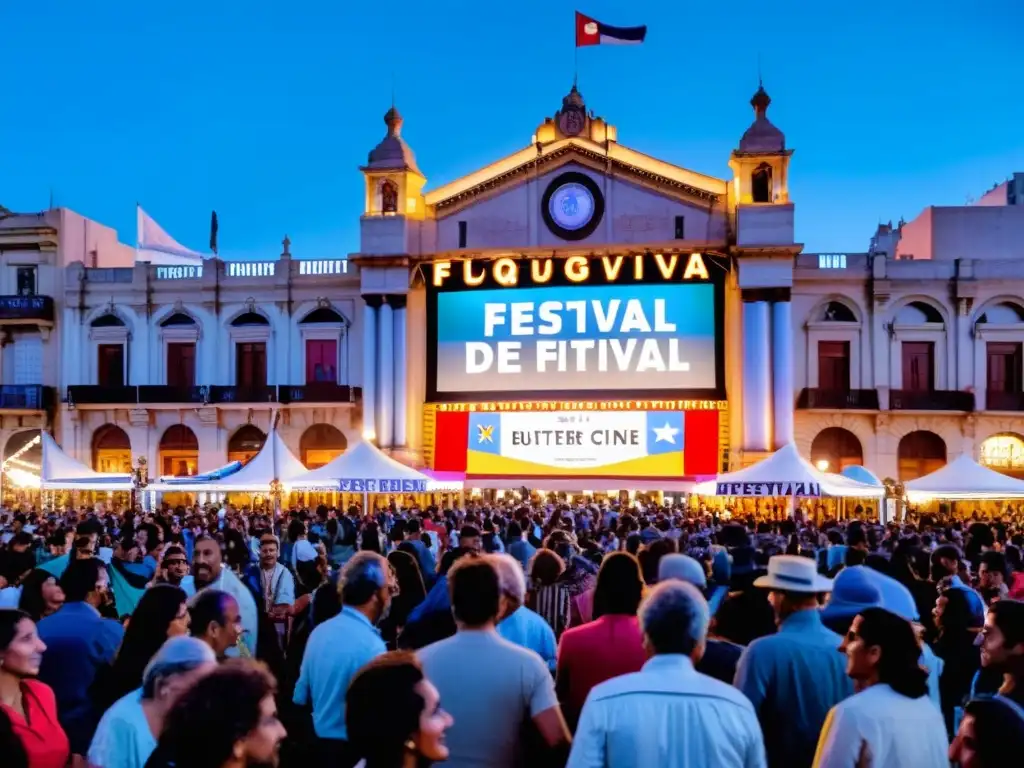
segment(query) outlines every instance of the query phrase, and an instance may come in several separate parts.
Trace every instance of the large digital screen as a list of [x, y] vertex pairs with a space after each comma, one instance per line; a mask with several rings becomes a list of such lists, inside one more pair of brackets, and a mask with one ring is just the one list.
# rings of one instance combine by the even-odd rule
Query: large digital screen
[[504, 288], [440, 293], [437, 298], [437, 355], [436, 384], [438, 393], [472, 392], [476, 393], [543, 390], [567, 392], [593, 390], [712, 390], [716, 388], [716, 294], [712, 283], [589, 285], [553, 288]]

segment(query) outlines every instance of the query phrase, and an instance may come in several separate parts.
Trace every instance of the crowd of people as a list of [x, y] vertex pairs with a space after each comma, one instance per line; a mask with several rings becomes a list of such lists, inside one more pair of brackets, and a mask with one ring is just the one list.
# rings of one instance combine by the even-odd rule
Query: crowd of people
[[166, 508], [156, 513], [110, 508], [0, 510], [0, 764], [6, 768], [245, 768], [253, 766], [412, 768], [427, 765], [714, 768], [988, 768], [1021, 765], [1024, 746], [1024, 530], [1014, 518], [956, 520], [920, 514], [884, 527], [873, 521], [735, 520], [699, 510], [654, 505], [498, 503], [457, 509], [294, 509], [278, 515], [244, 508]]

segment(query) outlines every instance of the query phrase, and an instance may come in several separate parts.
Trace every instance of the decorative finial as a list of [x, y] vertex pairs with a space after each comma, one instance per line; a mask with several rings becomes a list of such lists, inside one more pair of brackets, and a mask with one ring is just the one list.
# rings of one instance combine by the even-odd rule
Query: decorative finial
[[282, 239], [283, 251], [282, 255], [290, 255], [290, 248], [291, 242], [288, 236], [286, 234], [283, 240]]
[[392, 136], [396, 137], [400, 135], [401, 127], [403, 123], [403, 119], [396, 106], [392, 106], [383, 117], [388, 129], [388, 136]]
[[754, 109], [756, 118], [764, 118], [771, 101], [770, 97], [759, 80], [759, 88], [752, 98], [750, 102]]

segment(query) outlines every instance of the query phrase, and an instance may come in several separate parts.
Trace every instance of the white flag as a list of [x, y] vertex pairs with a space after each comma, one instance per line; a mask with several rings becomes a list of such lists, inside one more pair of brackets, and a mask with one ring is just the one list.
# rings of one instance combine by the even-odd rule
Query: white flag
[[168, 266], [201, 264], [206, 257], [202, 254], [182, 246], [138, 205], [137, 210], [137, 252], [136, 261]]

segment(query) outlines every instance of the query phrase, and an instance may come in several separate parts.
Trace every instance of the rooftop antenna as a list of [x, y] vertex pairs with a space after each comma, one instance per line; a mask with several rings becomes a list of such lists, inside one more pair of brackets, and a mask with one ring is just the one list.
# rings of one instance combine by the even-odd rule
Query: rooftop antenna
[[759, 88], [763, 87], [762, 71], [761, 54], [760, 50], [757, 55], [757, 74], [758, 78]]

